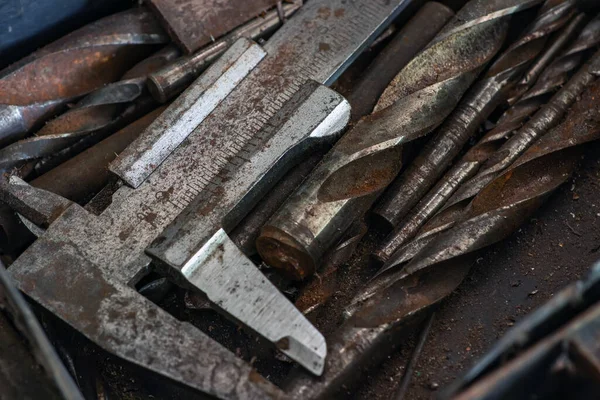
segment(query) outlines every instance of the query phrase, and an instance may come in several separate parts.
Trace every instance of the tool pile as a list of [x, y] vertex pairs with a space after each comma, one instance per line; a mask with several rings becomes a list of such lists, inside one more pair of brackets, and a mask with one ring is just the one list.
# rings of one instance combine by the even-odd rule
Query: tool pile
[[[364, 374], [395, 354], [406, 362], [401, 384], [392, 390], [394, 398], [412, 398], [408, 390], [438, 307], [467, 279], [487, 248], [514, 234], [575, 173], [588, 146], [600, 138], [600, 20], [595, 3], [573, 0], [472, 0], [445, 2], [406, 0], [256, 0], [244, 2], [149, 0], [84, 26], [0, 71], [0, 221], [1, 293], [18, 306], [0, 307], [19, 329], [48, 378], [48, 394], [75, 399], [141, 398], [304, 399], [361, 398], [354, 389], [364, 383]], [[472, 371], [440, 393], [443, 398], [553, 398], [549, 377], [564, 374], [598, 382], [596, 301], [596, 269], [585, 283], [573, 286], [512, 330]], [[76, 384], [71, 381], [5, 272], [32, 303], [45, 331]], [[405, 352], [418, 332], [422, 332], [411, 357]], [[20, 387], [10, 380], [11, 394]]]

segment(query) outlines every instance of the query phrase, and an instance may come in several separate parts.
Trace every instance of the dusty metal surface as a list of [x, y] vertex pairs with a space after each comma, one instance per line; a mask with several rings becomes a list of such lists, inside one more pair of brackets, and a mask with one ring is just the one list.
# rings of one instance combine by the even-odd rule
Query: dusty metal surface
[[238, 2], [231, 2], [216, 0], [182, 0], [175, 2], [167, 0], [149, 0], [148, 3], [160, 18], [173, 40], [177, 42], [186, 53], [191, 53], [259, 14], [276, 5], [277, 0], [250, 0]]
[[61, 110], [68, 103], [108, 83], [116, 80], [135, 63], [152, 52], [159, 45], [167, 42], [168, 38], [151, 13], [143, 8], [137, 8], [110, 16], [88, 25], [50, 44], [0, 72], [0, 145], [5, 145], [25, 136], [31, 130], [39, 127], [41, 123]]
[[43, 398], [48, 399], [83, 400], [83, 397], [69, 374], [62, 363], [21, 293], [17, 290], [5, 269], [4, 263], [0, 262], [0, 338], [0, 345], [2, 357], [0, 361], [0, 397], [7, 399]]
[[[276, 9], [258, 17], [233, 31], [224, 37], [190, 55], [184, 56], [169, 65], [150, 75], [148, 85], [149, 90], [157, 101], [164, 103], [181, 92], [204, 70], [237, 40], [243, 37], [255, 40], [271, 33], [281, 25], [281, 20]], [[302, 5], [294, 3], [283, 5], [283, 15], [287, 18], [292, 16]]]
[[[109, 207], [99, 216], [92, 215], [73, 204], [11, 267], [11, 272], [26, 293], [109, 352], [208, 394], [224, 398], [249, 398], [280, 397], [282, 393], [255, 373], [250, 366], [200, 331], [180, 322], [141, 296], [131, 287], [145, 275], [152, 260], [144, 250], [189, 203], [198, 189], [207, 194], [212, 190], [194, 178], [216, 179], [222, 165], [215, 162], [219, 153], [227, 154], [229, 142], [222, 137], [243, 141], [243, 145], [255, 137], [254, 146], [263, 127], [262, 116], [274, 118], [280, 102], [284, 103], [310, 78], [329, 84], [408, 3], [401, 1], [391, 2], [383, 0], [367, 3], [327, 2], [327, 14], [318, 0], [308, 4], [273, 36], [265, 46], [268, 55], [259, 65], [152, 175], [136, 189], [121, 187], [115, 194]], [[315, 22], [310, 29], [319, 29], [319, 41], [305, 27], [298, 29], [306, 21]], [[216, 168], [209, 170], [203, 169], [209, 160]], [[202, 212], [194, 204], [188, 212]], [[349, 25], [348, 19], [358, 23]]]
[[[451, 113], [483, 67], [500, 49], [508, 29], [511, 14], [537, 3], [520, 1], [492, 2], [473, 0], [460, 10], [452, 21], [440, 32], [429, 46], [412, 60], [396, 77], [383, 93], [373, 114], [362, 119], [340, 139], [309, 178], [290, 198], [263, 229], [257, 243], [258, 251], [267, 263], [280, 269], [296, 279], [302, 279], [314, 273], [325, 251], [338, 241], [349, 226], [368, 209], [383, 189], [395, 178], [401, 167], [401, 146], [431, 132]], [[501, 16], [490, 20], [486, 18], [499, 12]]]
[[83, 205], [105, 186], [112, 176], [108, 169], [109, 164], [165, 110], [166, 106], [156, 109], [83, 152], [47, 172], [31, 181], [31, 185], [57, 194], [65, 198]]
[[[576, 13], [574, 0], [549, 0], [544, 3], [536, 18], [516, 41], [494, 61], [486, 73], [467, 93], [464, 98], [417, 157], [383, 195], [373, 213], [380, 225], [385, 225], [388, 231], [396, 226], [438, 180], [471, 137], [478, 132], [481, 125], [496, 108], [509, 97], [510, 93], [518, 84], [525, 89], [534, 84], [539, 74], [561, 51], [562, 46], [551, 46], [544, 55], [544, 48], [550, 36], [570, 21]], [[583, 25], [584, 16], [580, 16], [579, 26]], [[577, 29], [571, 29], [572, 34]], [[563, 46], [567, 40], [562, 40]]]
[[[535, 85], [527, 92], [522, 95], [518, 101], [501, 116], [496, 126], [482, 137], [440, 180], [414, 208], [398, 226], [396, 230], [388, 237], [375, 254], [378, 259], [385, 262], [400, 248], [419, 232], [419, 237], [429, 237], [427, 232], [442, 224], [431, 221], [425, 229], [419, 231], [421, 227], [441, 209], [449, 199], [464, 183], [475, 175], [479, 169], [498, 149], [507, 140], [568, 80], [570, 76], [582, 63], [587, 52], [600, 42], [600, 18], [596, 17], [584, 27], [577, 37], [554, 62], [545, 69]], [[562, 31], [556, 41], [562, 41], [571, 37], [573, 29], [579, 26], [582, 21], [578, 16]], [[414, 246], [407, 245], [408, 248], [394, 256], [405, 261], [409, 253], [414, 253]], [[444, 219], [442, 215], [438, 215], [438, 219]], [[445, 225], [450, 223], [444, 220]]]

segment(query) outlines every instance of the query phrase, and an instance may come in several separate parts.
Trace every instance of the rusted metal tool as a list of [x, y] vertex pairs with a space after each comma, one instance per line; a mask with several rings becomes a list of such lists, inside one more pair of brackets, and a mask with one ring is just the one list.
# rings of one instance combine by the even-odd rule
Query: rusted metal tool
[[[458, 161], [411, 211], [375, 254], [378, 259], [385, 262], [401, 247], [409, 240], [413, 238], [424, 224], [444, 206], [448, 200], [463, 183], [474, 176], [491, 155], [542, 106], [549, 100], [551, 96], [567, 82], [570, 76], [583, 63], [584, 53], [600, 43], [600, 17], [596, 17], [584, 27], [575, 40], [567, 46], [566, 50], [543, 72], [534, 87], [520, 97], [516, 103], [506, 111], [498, 121], [497, 125], [490, 131]], [[581, 16], [574, 19], [569, 25], [565, 27], [556, 40], [562, 42], [570, 38], [574, 29], [579, 26], [581, 22]], [[432, 223], [431, 227], [440, 225]], [[550, 50], [557, 47], [553, 45]]]
[[384, 188], [395, 178], [401, 167], [401, 145], [428, 134], [450, 114], [483, 67], [502, 46], [512, 14], [540, 2], [512, 1], [492, 2], [473, 0], [460, 10], [452, 21], [436, 37], [431, 44], [402, 70], [384, 92], [373, 115], [361, 120], [341, 138], [303, 185], [297, 190], [262, 230], [257, 242], [258, 251], [265, 262], [295, 279], [303, 279], [313, 274], [324, 252], [336, 242], [353, 221], [366, 211]]
[[31, 185], [54, 193], [80, 204], [84, 204], [107, 184], [111, 176], [108, 168], [109, 164], [165, 110], [166, 105], [151, 112], [81, 153], [31, 181]]
[[404, 66], [408, 64], [415, 55], [425, 47], [455, 14], [451, 9], [440, 3], [434, 1], [425, 3], [421, 9], [402, 28], [371, 63], [361, 78], [352, 89], [352, 94], [348, 96], [348, 100], [352, 106], [352, 120], [355, 121], [372, 112], [375, 105], [388, 84]]
[[580, 101], [574, 105], [564, 123], [546, 135], [523, 155], [506, 173], [499, 177], [475, 198], [469, 217], [423, 250], [386, 286], [381, 288], [372, 296], [355, 303], [347, 310], [349, 317], [329, 341], [329, 354], [324, 375], [316, 382], [300, 373], [293, 378], [287, 390], [299, 398], [327, 398], [333, 394], [343, 378], [350, 379], [354, 368], [366, 365], [389, 351], [382, 352], [382, 347], [393, 346], [402, 331], [402, 327], [413, 321], [456, 289], [471, 268], [472, 260], [468, 256], [475, 256], [474, 251], [502, 239], [512, 232], [559, 186], [567, 180], [577, 165], [582, 144], [600, 138], [600, 109], [597, 99], [600, 94], [600, 84], [595, 77], [599, 73], [600, 52], [557, 94], [559, 98], [569, 92], [571, 96], [578, 96], [586, 86], [590, 86]]
[[157, 48], [156, 46], [167, 42], [168, 38], [153, 15], [144, 8], [135, 8], [97, 21], [82, 28], [43, 48], [0, 72], [0, 147], [24, 137], [30, 131], [39, 127], [41, 123], [64, 108], [66, 104], [117, 79], [134, 64]]
[[[412, 265], [416, 258], [428, 248], [446, 236], [460, 225], [461, 227], [464, 220], [469, 218], [471, 212], [472, 204], [467, 207], [460, 207], [457, 212], [452, 211], [442, 216], [439, 221], [430, 221], [431, 227], [424, 226], [425, 232], [417, 237], [404, 248], [400, 248], [386, 263], [374, 278], [359, 293], [349, 308], [351, 309], [364, 300], [390, 286], [390, 284], [410, 274], [411, 269], [401, 267], [412, 258], [408, 265]], [[588, 85], [595, 81], [595, 70], [600, 54], [596, 54], [590, 63], [581, 68], [579, 72], [569, 80], [567, 84], [518, 131], [507, 141], [516, 140], [518, 144], [530, 139], [532, 134], [535, 138], [546, 137], [548, 131], [558, 124], [562, 120], [567, 109], [572, 105]], [[473, 234], [474, 243], [486, 240], [483, 236]], [[494, 227], [491, 223], [490, 229]], [[576, 107], [580, 107], [577, 102]]]
[[[236, 29], [229, 34], [191, 55], [184, 56], [150, 75], [148, 83], [148, 88], [156, 100], [163, 103], [181, 93], [193, 80], [238, 39], [244, 37], [251, 39], [258, 39], [275, 31], [282, 23], [278, 10], [272, 10]], [[290, 4], [284, 4], [282, 8], [284, 18], [289, 18], [302, 6], [301, 1]]]
[[[145, 368], [217, 398], [281, 398], [283, 393], [253, 371], [251, 367], [203, 333], [179, 321], [137, 293], [135, 285], [152, 270], [179, 285], [205, 295], [222, 313], [256, 332], [313, 373], [320, 375], [327, 350], [323, 337], [262, 274], [227, 235], [304, 150], [316, 144], [333, 140], [350, 117], [348, 102], [322, 84], [331, 84], [360, 52], [410, 3], [406, 0], [357, 2], [341, 0], [313, 0], [271, 37], [264, 48], [242, 38], [221, 57], [136, 140], [111, 163], [110, 169], [123, 183], [99, 216], [57, 199], [34, 210], [36, 189], [13, 177], [5, 183], [3, 192], [25, 217], [41, 217], [51, 221], [47, 230], [12, 264], [10, 272], [24, 292], [102, 348]], [[324, 9], [331, 11], [332, 18], [324, 18]]]
[[146, 91], [146, 82], [148, 74], [164, 65], [180, 55], [179, 50], [173, 45], [169, 45], [139, 63], [127, 72], [118, 82], [112, 83], [96, 90], [82, 99], [72, 108], [49, 122], [32, 137], [14, 143], [0, 150], [0, 171], [9, 172], [17, 168], [16, 174], [24, 178], [32, 171], [36, 161], [45, 158], [52, 158], [54, 163], [58, 163], [56, 159], [62, 160], [72, 155], [59, 153], [90, 136], [102, 137], [113, 133], [115, 128], [148, 112], [155, 104]]
[[214, 0], [182, 0], [175, 2], [168, 0], [149, 0], [148, 4], [157, 14], [172, 38], [187, 54], [192, 53], [207, 44], [264, 11], [276, 5], [277, 0], [250, 0], [233, 3]]
[[557, 294], [548, 302], [506, 333], [481, 360], [462, 377], [444, 391], [439, 398], [462, 400], [472, 399], [487, 400], [500, 398], [521, 399], [540, 397], [545, 393], [556, 393], [567, 388], [572, 390], [577, 387], [583, 390], [573, 391], [573, 398], [590, 399], [597, 397], [599, 366], [597, 337], [600, 333], [600, 265], [596, 264], [586, 278], [572, 284]]
[[[487, 72], [470, 90], [418, 156], [383, 195], [373, 212], [376, 222], [387, 231], [397, 226], [407, 214], [435, 184], [464, 146], [498, 105], [507, 100], [513, 88], [518, 84], [524, 88], [532, 86], [540, 73], [561, 50], [561, 46], [551, 46], [549, 55], [541, 54], [550, 35], [569, 22], [576, 12], [575, 7], [575, 0], [547, 0], [536, 18], [525, 31], [523, 35], [514, 43], [492, 64]], [[531, 64], [539, 57], [541, 61], [531, 68]], [[579, 27], [584, 22], [580, 20]]]
[[23, 296], [17, 289], [5, 269], [4, 265], [0, 260], [0, 339], [0, 368], [0, 388], [3, 398], [9, 399], [34, 398], [76, 400], [84, 399], [72, 378], [67, 371]]

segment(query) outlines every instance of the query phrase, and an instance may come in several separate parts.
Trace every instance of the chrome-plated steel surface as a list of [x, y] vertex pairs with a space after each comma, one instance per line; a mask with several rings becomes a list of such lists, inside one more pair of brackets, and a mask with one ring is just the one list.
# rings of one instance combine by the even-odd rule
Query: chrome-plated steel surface
[[561, 50], [560, 46], [551, 46], [548, 54], [543, 54], [544, 47], [549, 37], [572, 19], [575, 13], [575, 0], [546, 0], [536, 18], [525, 31], [490, 67], [486, 74], [467, 93], [464, 98], [417, 157], [383, 195], [373, 212], [379, 223], [389, 230], [397, 226], [408, 213], [435, 184], [470, 138], [478, 132], [481, 125], [499, 104], [508, 98], [512, 89], [518, 85], [525, 88], [534, 84], [540, 71], [547, 66]]
[[[384, 92], [373, 114], [361, 120], [343, 136], [307, 180], [290, 198], [263, 229], [257, 243], [258, 252], [266, 262], [296, 279], [302, 279], [314, 273], [324, 252], [337, 241], [353, 221], [365, 212], [383, 189], [395, 178], [401, 167], [401, 145], [430, 133], [450, 114], [483, 67], [502, 46], [512, 13], [536, 2], [510, 1], [493, 2], [473, 0], [460, 10], [455, 17], [436, 37], [433, 42], [401, 71]], [[489, 20], [487, 17], [501, 11], [503, 16]]]
[[[11, 273], [27, 294], [104, 349], [134, 363], [215, 397], [237, 399], [282, 398], [283, 393], [253, 371], [251, 367], [200, 331], [179, 321], [138, 294], [132, 287], [153, 268], [172, 274], [173, 280], [203, 269], [194, 263], [201, 256], [214, 256], [204, 246], [222, 230], [227, 233], [232, 227], [228, 223], [244, 215], [246, 204], [231, 210], [216, 207], [210, 218], [202, 218], [208, 204], [221, 206], [223, 197], [232, 203], [239, 191], [221, 192], [230, 173], [258, 181], [242, 181], [246, 188], [269, 188], [263, 170], [283, 156], [293, 138], [287, 133], [312, 131], [314, 126], [286, 126], [285, 121], [294, 117], [294, 102], [305, 104], [309, 93], [334, 101], [313, 109], [305, 123], [318, 123], [322, 134], [329, 135], [334, 128], [341, 129], [344, 106], [334, 108], [337, 124], [328, 126], [331, 120], [315, 121], [315, 115], [339, 101], [339, 96], [313, 84], [306, 85], [309, 79], [329, 85], [354, 59], [407, 5], [407, 1], [379, 0], [359, 3], [342, 0], [314, 0], [308, 3], [265, 44], [266, 57], [214, 110], [160, 166], [137, 189], [122, 185], [113, 196], [111, 204], [99, 215], [94, 215], [76, 205], [70, 207], [11, 265]], [[290, 339], [289, 352], [307, 351], [301, 360], [319, 359], [323, 347], [313, 345], [319, 337], [313, 331], [293, 336], [304, 347], [298, 347]], [[249, 316], [248, 323], [254, 326], [253, 317], [276, 310], [260, 302], [252, 305], [256, 313]], [[296, 330], [288, 321], [298, 320], [293, 314], [279, 323], [285, 329]], [[224, 310], [239, 318], [240, 309]], [[248, 292], [253, 289], [241, 286], [235, 290]], [[234, 267], [255, 267], [247, 262]], [[285, 340], [278, 344], [283, 350], [288, 346]], [[147, 248], [164, 231], [163, 238]], [[206, 232], [207, 223], [216, 229]], [[318, 372], [319, 364], [308, 366]], [[248, 270], [254, 277], [259, 271]], [[210, 287], [211, 295], [218, 289]]]

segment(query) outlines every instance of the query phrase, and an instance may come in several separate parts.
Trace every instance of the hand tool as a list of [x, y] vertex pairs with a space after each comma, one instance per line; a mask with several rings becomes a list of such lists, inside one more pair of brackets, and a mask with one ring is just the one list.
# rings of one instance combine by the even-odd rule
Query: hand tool
[[302, 279], [313, 274], [325, 250], [335, 243], [355, 219], [367, 210], [382, 190], [395, 178], [401, 167], [401, 145], [426, 135], [439, 125], [454, 108], [483, 67], [499, 50], [504, 40], [511, 14], [538, 3], [523, 1], [486, 2], [473, 0], [460, 10], [452, 21], [440, 32], [429, 46], [409, 63], [396, 77], [384, 92], [373, 114], [364, 118], [342, 137], [305, 182], [263, 228], [257, 242], [258, 252], [267, 264], [296, 279]]
[[[574, 381], [577, 386], [584, 386], [588, 382], [593, 383], [591, 396], [586, 398], [594, 398], [597, 390], [597, 340], [600, 318], [599, 297], [600, 267], [597, 263], [585, 278], [570, 285], [558, 293], [548, 302], [509, 330], [473, 368], [442, 392], [441, 399], [482, 399], [506, 398], [517, 399], [534, 397], [541, 393], [555, 393], [558, 388], [567, 386], [564, 378]], [[581, 398], [578, 394], [573, 397]]]
[[108, 167], [111, 161], [148, 127], [167, 107], [163, 106], [156, 109], [83, 152], [29, 182], [32, 186], [49, 191], [83, 205], [104, 187], [108, 182], [111, 176]]
[[147, 55], [159, 45], [167, 42], [168, 37], [151, 14], [145, 8], [137, 8], [104, 18], [82, 28], [43, 48], [0, 72], [0, 147], [23, 137], [33, 129], [37, 129], [43, 121], [56, 114], [68, 103], [119, 78], [128, 68]]
[[[348, 104], [334, 92], [314, 82], [329, 85], [376, 36], [408, 5], [407, 0], [358, 2], [314, 0], [308, 4], [269, 39], [264, 49], [242, 38], [215, 63], [109, 166], [126, 183], [113, 194], [111, 204], [97, 216], [73, 204], [52, 223], [43, 235], [16, 260], [10, 271], [23, 291], [108, 352], [218, 398], [281, 398], [281, 392], [252, 371], [251, 367], [198, 330], [181, 323], [131, 288], [152, 270], [187, 288], [206, 294], [215, 306], [276, 344], [285, 353], [315, 373], [320, 374], [327, 348], [321, 335], [229, 240], [227, 234], [286, 169], [270, 167], [287, 167], [302, 148], [324, 140], [332, 140], [349, 118]], [[14, 197], [9, 180], [4, 191]], [[18, 211], [26, 216], [27, 208]]]
[[[422, 254], [429, 247], [448, 234], [469, 217], [471, 205], [467, 207], [461, 207], [457, 213], [451, 212], [447, 216], [443, 216], [439, 222], [433, 222], [433, 226], [422, 235], [416, 238], [414, 242], [407, 245], [408, 249], [401, 248], [384, 265], [373, 279], [356, 295], [352, 305], [348, 307], [349, 311], [368, 298], [388, 287], [395, 282], [410, 275], [412, 269], [399, 267], [410, 258], [414, 259], [407, 264], [412, 265], [418, 254]], [[562, 119], [566, 111], [576, 100], [587, 86], [591, 84], [595, 78], [594, 68], [598, 55], [581, 69], [578, 73], [568, 81], [566, 85], [519, 130], [506, 143], [516, 139], [520, 144], [524, 138], [531, 139], [531, 134], [537, 138], [544, 137], [550, 129], [558, 124]], [[484, 237], [477, 236], [478, 240], [485, 241]]]
[[514, 167], [491, 184], [474, 200], [470, 217], [423, 249], [390, 283], [365, 300], [354, 302], [347, 310], [349, 317], [328, 341], [329, 353], [324, 375], [316, 383], [299, 371], [288, 385], [288, 391], [299, 398], [327, 398], [340, 383], [341, 378], [351, 373], [352, 369], [388, 352], [381, 349], [393, 347], [405, 327], [455, 290], [467, 274], [476, 255], [475, 250], [499, 240], [511, 233], [537, 208], [550, 193], [567, 180], [577, 163], [582, 144], [600, 137], [599, 120], [593, 116], [600, 111], [595, 100], [599, 94], [600, 86], [595, 77], [598, 72], [600, 52], [582, 68], [543, 110], [557, 107], [560, 99], [576, 97], [587, 87], [592, 85], [579, 102], [574, 105], [564, 123], [547, 134], [515, 163]]
[[413, 17], [402, 28], [370, 64], [367, 70], [353, 88], [352, 93], [347, 99], [352, 106], [352, 120], [356, 121], [372, 112], [375, 105], [388, 84], [404, 66], [408, 64], [416, 54], [424, 48], [451, 18], [455, 14], [452, 10], [439, 2], [426, 2]]
[[[0, 353], [0, 386], [3, 398], [26, 398], [43, 396], [48, 399], [83, 400], [83, 397], [62, 363], [26, 301], [14, 285], [5, 268], [4, 264], [0, 261], [0, 335], [2, 339], [0, 347], [4, 350]], [[36, 386], [32, 387], [22, 387], [26, 384]]]
[[0, 150], [0, 171], [9, 172], [17, 168], [19, 176], [25, 177], [32, 171], [36, 161], [45, 158], [65, 158], [57, 154], [86, 138], [90, 140], [92, 135], [102, 137], [112, 133], [118, 125], [142, 115], [155, 105], [145, 90], [146, 79], [148, 74], [180, 55], [179, 50], [173, 45], [169, 45], [139, 63], [131, 69], [117, 82], [109, 84], [96, 90], [83, 98], [72, 108], [50, 121], [32, 137], [18, 141]]
[[559, 52], [560, 46], [550, 52], [549, 57], [541, 56], [541, 63], [530, 68], [532, 63], [542, 54], [546, 42], [550, 35], [571, 20], [575, 13], [575, 0], [547, 0], [536, 18], [519, 38], [491, 65], [486, 73], [473, 87], [416, 158], [382, 196], [373, 212], [376, 222], [388, 232], [399, 224], [406, 215], [438, 180], [467, 142], [479, 129], [482, 124], [498, 105], [507, 99], [513, 87], [519, 83], [524, 89], [534, 84], [539, 74]]
[[[506, 111], [498, 121], [497, 125], [490, 131], [458, 161], [412, 210], [398, 227], [385, 241], [374, 255], [384, 263], [401, 247], [418, 232], [423, 225], [444, 206], [446, 202], [462, 184], [475, 175], [482, 164], [532, 115], [544, 104], [548, 101], [550, 96], [567, 82], [570, 73], [581, 65], [583, 53], [596, 45], [600, 42], [600, 17], [596, 17], [584, 27], [577, 37], [558, 58], [543, 72], [535, 85], [526, 93], [521, 96], [516, 103]], [[572, 37], [573, 33], [585, 19], [581, 14], [564, 28], [560, 34], [555, 40], [559, 42], [559, 47], [553, 43], [547, 51], [553, 52]], [[440, 226], [436, 224], [431, 226]]]
[[[161, 69], [149, 75], [148, 87], [153, 97], [158, 101], [164, 103], [183, 91], [189, 84], [230, 46], [238, 39], [244, 37], [251, 39], [258, 39], [270, 34], [281, 25], [281, 19], [276, 10], [267, 12], [264, 16], [258, 17], [236, 29], [229, 34], [193, 54], [184, 56]], [[285, 18], [289, 18], [302, 6], [299, 2], [283, 5], [283, 13]]]
[[181, 0], [174, 3], [168, 0], [149, 0], [148, 4], [160, 19], [172, 39], [188, 54], [192, 53], [207, 44], [264, 11], [276, 5], [277, 0], [249, 0], [234, 3], [211, 0]]

